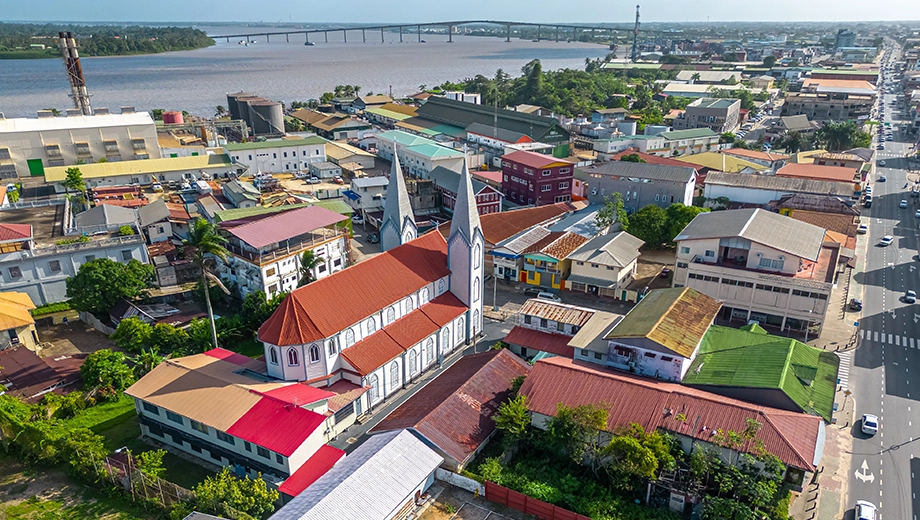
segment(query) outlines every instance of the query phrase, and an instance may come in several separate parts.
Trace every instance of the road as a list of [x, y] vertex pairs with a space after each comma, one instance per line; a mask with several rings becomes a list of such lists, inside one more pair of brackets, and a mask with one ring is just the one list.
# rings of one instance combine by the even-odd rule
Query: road
[[[856, 407], [856, 418], [867, 412], [880, 416], [880, 430], [875, 436], [861, 434], [859, 420], [851, 425], [854, 438], [850, 471], [848, 515], [856, 500], [867, 500], [879, 506], [879, 517], [894, 520], [916, 520], [920, 510], [916, 497], [920, 490], [916, 476], [920, 475], [920, 440], [920, 305], [903, 302], [904, 291], [908, 289], [920, 290], [919, 262], [917, 255], [920, 220], [914, 213], [920, 206], [920, 198], [912, 198], [904, 186], [908, 181], [906, 153], [911, 145], [896, 129], [893, 141], [885, 141], [885, 150], [877, 150], [876, 161], [886, 161], [870, 181], [874, 191], [872, 207], [863, 211], [863, 221], [869, 224], [865, 272], [855, 275], [862, 278], [864, 310], [860, 323], [860, 340], [848, 381]], [[890, 108], [894, 94], [884, 94], [885, 119], [895, 125], [900, 114]], [[877, 246], [884, 235], [893, 235], [894, 241], [890, 247]], [[900, 200], [907, 200], [908, 208], [899, 208]], [[879, 175], [887, 175], [887, 182], [878, 182]]]

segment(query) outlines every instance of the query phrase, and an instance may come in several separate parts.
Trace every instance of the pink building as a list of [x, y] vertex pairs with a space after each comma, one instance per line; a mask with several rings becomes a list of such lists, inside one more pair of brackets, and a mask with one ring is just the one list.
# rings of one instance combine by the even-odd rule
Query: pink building
[[505, 197], [516, 204], [537, 206], [572, 201], [574, 170], [575, 163], [543, 154], [526, 151], [517, 151], [502, 156], [502, 169], [503, 175], [502, 190]]

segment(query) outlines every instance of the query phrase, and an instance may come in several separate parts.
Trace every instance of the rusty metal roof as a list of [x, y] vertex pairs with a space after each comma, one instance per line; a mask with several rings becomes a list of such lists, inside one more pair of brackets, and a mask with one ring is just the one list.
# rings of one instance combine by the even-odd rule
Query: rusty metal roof
[[[565, 259], [571, 254], [588, 241], [588, 237], [583, 236], [572, 232], [564, 232], [557, 236], [556, 233], [552, 233], [546, 238], [555, 237], [555, 240], [546, 245], [539, 250], [540, 254], [553, 258], [560, 261]], [[532, 254], [537, 251], [531, 251], [528, 247], [528, 254]], [[542, 244], [544, 241], [540, 241], [536, 244]]]
[[551, 301], [534, 298], [526, 301], [518, 313], [524, 315], [530, 315], [558, 322], [564, 323], [581, 327], [586, 323], [596, 311], [589, 309], [567, 304], [553, 302]]

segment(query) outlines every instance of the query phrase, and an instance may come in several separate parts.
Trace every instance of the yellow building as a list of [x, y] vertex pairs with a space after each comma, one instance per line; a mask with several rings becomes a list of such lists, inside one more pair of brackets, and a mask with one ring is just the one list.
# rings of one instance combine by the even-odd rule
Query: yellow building
[[729, 155], [716, 152], [705, 152], [676, 158], [675, 160], [703, 167], [708, 171], [723, 171], [731, 173], [753, 173], [769, 170], [769, 167]]
[[532, 285], [556, 289], [564, 289], [564, 281], [568, 276], [571, 266], [571, 261], [567, 258], [582, 246], [589, 238], [570, 232], [552, 232], [546, 237], [532, 246], [524, 256], [524, 269], [521, 275], [522, 280]]
[[39, 342], [33, 319], [29, 311], [36, 307], [27, 293], [15, 292], [1, 292], [0, 297], [0, 351], [15, 346], [24, 345], [31, 350], [35, 350], [35, 346]]

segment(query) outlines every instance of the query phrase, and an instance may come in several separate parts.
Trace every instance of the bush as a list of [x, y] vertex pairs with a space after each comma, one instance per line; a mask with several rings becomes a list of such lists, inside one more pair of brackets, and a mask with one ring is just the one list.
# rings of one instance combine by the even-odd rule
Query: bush
[[134, 230], [131, 226], [127, 225], [124, 225], [119, 228], [119, 232], [120, 236], [128, 236], [133, 235], [135, 234]]
[[56, 312], [71, 310], [71, 306], [69, 302], [65, 301], [66, 302], [59, 302], [42, 305], [30, 310], [30, 314], [34, 317], [40, 316]]
[[102, 349], [88, 355], [80, 370], [84, 388], [96, 392], [97, 399], [105, 401], [117, 399], [123, 391], [135, 381], [133, 371], [127, 364], [127, 357], [122, 353], [106, 349]]

